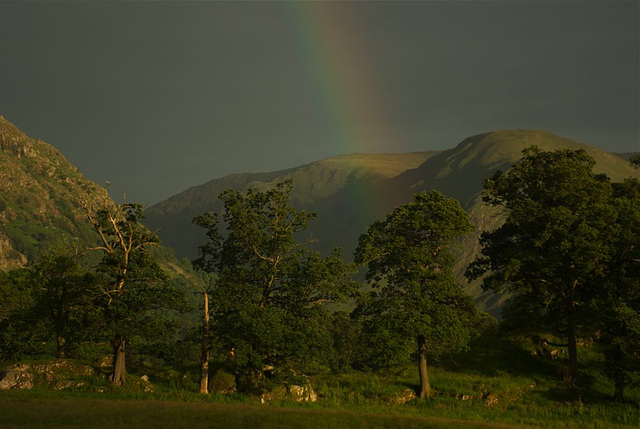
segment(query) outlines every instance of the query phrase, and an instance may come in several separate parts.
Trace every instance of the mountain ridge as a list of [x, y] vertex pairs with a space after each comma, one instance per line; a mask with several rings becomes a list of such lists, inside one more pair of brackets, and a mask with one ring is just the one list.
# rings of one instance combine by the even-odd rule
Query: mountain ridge
[[[460, 282], [475, 299], [480, 308], [496, 313], [504, 298], [482, 291], [478, 282], [467, 283], [463, 276], [464, 267], [479, 251], [478, 236], [484, 231], [497, 227], [501, 218], [494, 210], [482, 204], [480, 195], [483, 180], [499, 169], [507, 169], [520, 157], [522, 149], [534, 143], [544, 150], [563, 148], [586, 150], [596, 161], [596, 172], [607, 173], [615, 182], [640, 173], [631, 167], [628, 154], [614, 154], [540, 130], [511, 129], [488, 132], [466, 138], [448, 150], [404, 153], [346, 154], [278, 171], [227, 175], [190, 188], [146, 209], [145, 224], [152, 229], [158, 229], [164, 244], [174, 249], [178, 257], [194, 258], [198, 246], [205, 241], [204, 232], [192, 224], [192, 218], [207, 211], [221, 212], [222, 206], [217, 195], [229, 188], [243, 191], [249, 187], [269, 188], [286, 179], [294, 180], [292, 202], [297, 208], [318, 212], [318, 219], [311, 223], [309, 234], [318, 239], [311, 247], [325, 253], [334, 247], [344, 248], [345, 259], [350, 259], [358, 238], [372, 222], [383, 218], [396, 207], [411, 200], [414, 193], [434, 189], [459, 200], [476, 226], [475, 234], [467, 238], [458, 254], [455, 270]], [[95, 241], [94, 233], [79, 209], [80, 201], [104, 190], [83, 176], [57, 149], [45, 142], [29, 137], [0, 115], [0, 268], [5, 270], [22, 266], [55, 244], [63, 241], [76, 239], [86, 245]], [[164, 248], [160, 250], [166, 268], [180, 275], [181, 267], [170, 249]]]
[[[243, 191], [250, 186], [267, 188], [284, 179], [294, 179], [293, 203], [297, 208], [318, 212], [318, 217], [310, 226], [310, 234], [320, 240], [313, 247], [326, 253], [333, 247], [343, 247], [346, 259], [350, 259], [358, 238], [373, 221], [381, 219], [396, 207], [411, 200], [414, 193], [434, 189], [456, 199], [469, 211], [476, 228], [475, 234], [465, 240], [463, 249], [459, 252], [455, 270], [458, 278], [482, 309], [496, 313], [504, 298], [482, 291], [479, 282], [467, 283], [463, 275], [465, 266], [479, 251], [478, 237], [482, 232], [499, 226], [500, 218], [494, 210], [483, 205], [480, 195], [483, 180], [499, 169], [505, 170], [520, 158], [523, 149], [534, 144], [544, 150], [567, 149], [583, 149], [596, 159], [595, 171], [606, 173], [615, 181], [638, 174], [627, 161], [618, 156], [584, 144], [541, 130], [511, 129], [487, 132], [466, 138], [452, 148], [444, 151], [424, 152], [423, 162], [405, 165], [405, 171], [383, 178], [367, 173], [366, 166], [354, 165], [342, 172], [336, 185], [327, 191], [313, 194], [307, 191], [317, 182], [304, 175], [312, 167], [324, 167], [323, 162], [330, 165], [333, 158], [277, 172], [263, 173], [262, 182], [251, 175], [234, 175], [235, 181], [243, 186], [226, 186], [229, 182], [223, 179], [213, 179], [198, 189], [206, 195], [206, 199], [184, 207], [173, 206], [170, 214], [162, 210], [162, 202], [147, 209], [147, 225], [159, 229], [159, 233], [179, 256], [195, 257], [197, 248], [205, 239], [203, 232], [190, 223], [192, 218], [207, 211], [220, 212], [222, 207], [216, 195], [228, 188]], [[316, 177], [326, 177], [331, 173], [314, 171]], [[303, 183], [296, 182], [296, 177], [303, 179]], [[174, 204], [180, 200], [179, 194], [174, 200]]]

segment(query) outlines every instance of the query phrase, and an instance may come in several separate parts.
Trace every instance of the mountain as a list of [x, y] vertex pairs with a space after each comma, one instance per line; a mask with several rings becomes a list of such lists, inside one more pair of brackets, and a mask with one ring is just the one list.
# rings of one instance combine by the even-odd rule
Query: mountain
[[99, 187], [87, 179], [52, 146], [42, 141], [28, 137], [0, 115], [0, 269], [9, 269], [24, 265], [28, 260], [36, 257], [49, 246], [75, 237], [86, 243], [95, 239], [91, 227], [85, 222], [79, 221], [79, 201], [98, 191]]
[[[294, 183], [292, 198], [294, 205], [318, 212], [321, 223], [315, 223], [317, 227], [333, 216], [326, 216], [329, 212], [340, 211], [343, 204], [335, 197], [347, 191], [354, 199], [363, 198], [361, 192], [365, 192], [377, 184], [383, 183], [412, 168], [416, 168], [438, 152], [420, 152], [401, 154], [352, 154], [335, 157], [290, 169], [266, 173], [232, 174], [189, 189], [149, 208], [145, 212], [145, 223], [152, 229], [158, 229], [163, 241], [174, 249], [178, 255], [192, 258], [197, 255], [197, 245], [204, 241], [202, 231], [191, 223], [193, 218], [208, 211], [219, 212], [223, 207], [217, 196], [228, 188], [242, 190], [255, 186], [264, 188], [291, 178]], [[349, 226], [351, 224], [347, 218], [339, 223]]]
[[640, 154], [640, 152], [627, 152], [625, 153], [615, 153], [616, 156], [620, 157], [625, 160], [630, 161], [631, 158]]
[[[28, 261], [36, 259], [48, 249], [57, 244], [78, 240], [84, 247], [97, 244], [97, 236], [84, 217], [80, 202], [102, 194], [102, 188], [84, 177], [59, 151], [47, 143], [27, 136], [7, 120], [0, 115], [0, 270], [8, 270], [25, 265]], [[171, 277], [186, 288], [197, 287], [200, 281], [194, 276], [190, 265], [177, 260], [171, 249], [161, 247], [153, 251], [160, 264]]]
[[268, 173], [230, 175], [189, 189], [147, 209], [146, 222], [150, 228], [157, 229], [166, 244], [174, 248], [179, 256], [196, 257], [197, 247], [205, 241], [203, 232], [191, 224], [192, 218], [207, 211], [220, 212], [222, 207], [217, 195], [229, 188], [241, 190], [254, 186], [267, 188], [290, 177], [294, 182], [293, 203], [298, 208], [318, 212], [318, 219], [310, 224], [310, 233], [317, 241], [314, 247], [325, 252], [334, 247], [343, 247], [346, 258], [351, 258], [359, 236], [374, 221], [382, 218], [399, 205], [412, 200], [413, 194], [425, 190], [436, 189], [459, 200], [463, 207], [468, 210], [476, 228], [476, 233], [464, 241], [455, 269], [459, 279], [481, 309], [496, 313], [504, 298], [482, 291], [478, 282], [467, 283], [462, 274], [466, 266], [475, 256], [479, 250], [478, 238], [482, 231], [493, 229], [499, 225], [500, 217], [495, 211], [483, 204], [479, 196], [483, 180], [498, 170], [507, 169], [520, 158], [522, 149], [534, 144], [544, 150], [567, 149], [585, 149], [596, 161], [595, 171], [608, 174], [615, 182], [638, 173], [622, 158], [591, 146], [560, 137], [545, 131], [516, 129], [489, 132], [467, 138], [451, 149], [439, 152], [424, 152], [408, 154], [360, 154], [340, 156], [286, 170]]

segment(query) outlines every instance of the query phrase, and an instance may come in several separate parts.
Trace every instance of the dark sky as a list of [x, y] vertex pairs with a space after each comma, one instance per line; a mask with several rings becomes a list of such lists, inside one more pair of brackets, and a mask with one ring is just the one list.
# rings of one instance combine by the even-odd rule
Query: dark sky
[[640, 151], [639, 99], [640, 1], [326, 2], [0, 2], [0, 114], [30, 135], [53, 144], [88, 177], [100, 184], [109, 179], [116, 199], [126, 189], [129, 200], [152, 204], [190, 187], [230, 173], [268, 171], [291, 167], [343, 153], [362, 152], [403, 152], [450, 148], [468, 136], [495, 129], [512, 128], [540, 128], [614, 152]]

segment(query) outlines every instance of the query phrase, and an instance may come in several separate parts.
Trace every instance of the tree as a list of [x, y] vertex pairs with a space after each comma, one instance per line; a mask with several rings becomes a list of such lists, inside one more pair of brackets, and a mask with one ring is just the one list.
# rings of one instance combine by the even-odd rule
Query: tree
[[607, 258], [612, 246], [606, 239], [607, 223], [613, 214], [610, 203], [611, 188], [608, 178], [593, 173], [594, 160], [583, 150], [561, 150], [545, 152], [534, 146], [523, 150], [523, 158], [506, 172], [498, 171], [484, 182], [483, 200], [488, 204], [502, 209], [506, 222], [497, 229], [481, 236], [482, 254], [468, 268], [467, 275], [472, 278], [484, 277], [483, 286], [496, 292], [509, 292], [513, 296], [503, 311], [504, 320], [534, 330], [547, 330], [567, 338], [569, 355], [569, 377], [574, 383], [578, 378], [577, 335], [594, 329], [595, 321], [602, 315], [597, 306], [602, 293], [601, 285], [606, 273]]
[[451, 250], [461, 237], [471, 232], [472, 227], [467, 214], [454, 199], [447, 198], [437, 191], [419, 193], [414, 196], [414, 201], [397, 208], [383, 221], [374, 222], [360, 238], [355, 254], [355, 262], [368, 265], [367, 279], [375, 290], [359, 302], [357, 311], [361, 313], [383, 348], [391, 346], [395, 354], [415, 350], [419, 356], [420, 398], [431, 397], [427, 368], [427, 355], [436, 357], [444, 353], [458, 351], [466, 346], [470, 337], [470, 322], [475, 314], [474, 304], [456, 283], [452, 270], [454, 260]]
[[82, 255], [77, 247], [69, 244], [46, 253], [35, 263], [29, 267], [31, 281], [34, 286], [35, 313], [47, 321], [53, 332], [56, 340], [56, 357], [61, 358], [65, 357], [68, 341], [73, 337], [77, 338], [86, 330], [87, 326], [83, 317], [92, 306], [92, 302], [97, 295], [98, 281], [95, 274], [88, 271], [81, 264]]
[[41, 341], [33, 341], [38, 321], [35, 315], [35, 291], [30, 276], [29, 270], [25, 268], [18, 268], [5, 272], [0, 270], [0, 360], [9, 360], [18, 358], [24, 355], [42, 352]]
[[599, 342], [605, 346], [606, 367], [613, 379], [615, 387], [614, 399], [619, 402], [624, 402], [624, 392], [627, 385], [640, 383], [640, 181], [636, 179], [628, 179], [621, 183], [613, 183], [612, 204], [615, 210], [615, 215], [609, 219], [608, 240], [611, 244], [605, 285], [607, 293], [601, 306], [605, 312], [600, 327]]
[[211, 278], [206, 278], [203, 282], [202, 290], [198, 293], [203, 296], [203, 322], [202, 329], [201, 352], [201, 366], [200, 389], [200, 394], [208, 394], [209, 368], [209, 362], [211, 349], [210, 324], [210, 318], [212, 309], [210, 303], [209, 296], [213, 289]]
[[200, 256], [194, 263], [199, 268], [218, 275], [216, 287], [211, 296], [216, 333], [228, 350], [233, 350], [239, 387], [245, 390], [258, 389], [267, 367], [288, 374], [315, 367], [332, 340], [324, 323], [328, 303], [344, 301], [355, 290], [355, 283], [350, 279], [351, 267], [343, 263], [337, 250], [327, 258], [310, 250], [296, 240], [295, 235], [303, 232], [315, 215], [294, 209], [290, 202], [292, 181], [285, 181], [268, 190], [250, 189], [244, 194], [230, 189], [219, 195], [225, 207], [222, 219], [226, 225], [226, 235], [220, 232], [219, 217], [211, 212], [194, 218], [194, 223], [207, 230], [208, 242], [199, 248]]
[[143, 216], [142, 205], [135, 203], [116, 204], [109, 198], [106, 187], [102, 196], [97, 200], [86, 201], [82, 205], [87, 219], [99, 237], [100, 244], [91, 249], [104, 253], [97, 270], [108, 279], [101, 291], [100, 305], [103, 311], [105, 333], [110, 337], [113, 350], [113, 371], [110, 377], [111, 382], [116, 385], [122, 385], [125, 380], [125, 345], [132, 336], [139, 335], [157, 328], [157, 319], [150, 317], [153, 310], [175, 307], [180, 304], [181, 294], [167, 283], [166, 276], [149, 251], [150, 247], [159, 246], [159, 238], [140, 223]]

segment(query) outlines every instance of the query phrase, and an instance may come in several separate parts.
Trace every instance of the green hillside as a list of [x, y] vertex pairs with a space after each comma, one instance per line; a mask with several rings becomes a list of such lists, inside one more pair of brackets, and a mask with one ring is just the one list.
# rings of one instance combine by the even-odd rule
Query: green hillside
[[[640, 174], [626, 160], [616, 155], [605, 152], [597, 148], [558, 136], [546, 131], [515, 129], [489, 132], [467, 138], [452, 149], [442, 152], [428, 160], [418, 168], [407, 172], [390, 181], [386, 195], [394, 195], [393, 206], [408, 202], [415, 192], [436, 189], [459, 200], [464, 208], [469, 210], [472, 221], [476, 227], [476, 234], [465, 242], [455, 267], [456, 272], [461, 283], [466, 283], [463, 273], [466, 267], [475, 257], [479, 250], [478, 238], [483, 231], [494, 229], [499, 226], [501, 220], [497, 213], [483, 204], [479, 196], [483, 180], [498, 170], [506, 170], [519, 159], [524, 148], [534, 145], [549, 151], [564, 148], [573, 150], [584, 149], [596, 160], [595, 172], [607, 174], [613, 181], [620, 181], [627, 177]], [[479, 280], [465, 285], [467, 292], [474, 297], [479, 308], [498, 315], [503, 298], [481, 291]]]
[[[102, 191], [101, 187], [86, 178], [56, 149], [48, 143], [29, 137], [0, 115], [0, 270], [8, 270], [25, 265], [28, 261], [36, 259], [53, 246], [77, 240], [82, 246], [96, 245], [97, 236], [85, 218], [80, 206], [81, 202]], [[187, 265], [183, 264], [176, 259], [170, 248], [163, 247], [153, 250], [160, 263], [173, 278], [180, 277], [183, 284], [198, 283]]]
[[[290, 169], [267, 173], [257, 173], [235, 174], [212, 180], [202, 185], [193, 187], [147, 209], [145, 222], [151, 229], [158, 229], [164, 243], [174, 249], [179, 256], [195, 257], [197, 246], [203, 241], [204, 235], [201, 230], [191, 224], [192, 218], [208, 211], [221, 211], [222, 205], [218, 199], [219, 194], [228, 189], [245, 189], [255, 186], [263, 188], [291, 178], [295, 185], [292, 196], [294, 205], [318, 212], [322, 221], [349, 214], [350, 206], [338, 206], [334, 203], [345, 190], [349, 190], [352, 195], [359, 195], [358, 187], [363, 192], [400, 174], [409, 169], [415, 168], [439, 152], [419, 152], [403, 154], [352, 154], [335, 157]], [[321, 239], [323, 249], [333, 247], [326, 243], [333, 243], [329, 237], [325, 238], [316, 233], [318, 225], [315, 221], [314, 237]], [[350, 226], [348, 219], [339, 222], [335, 227]]]
[[484, 206], [479, 198], [483, 180], [499, 169], [507, 169], [520, 157], [522, 149], [534, 144], [545, 150], [584, 148], [596, 161], [596, 171], [607, 173], [615, 182], [638, 173], [622, 157], [544, 131], [516, 129], [489, 132], [467, 138], [449, 151], [407, 154], [364, 154], [336, 157], [292, 169], [269, 173], [231, 175], [190, 189], [147, 209], [147, 224], [152, 228], [157, 228], [165, 243], [175, 249], [179, 256], [195, 257], [197, 246], [204, 241], [204, 234], [190, 223], [192, 218], [207, 211], [220, 211], [221, 206], [216, 197], [229, 187], [238, 190], [253, 186], [266, 187], [290, 177], [294, 182], [294, 203], [300, 208], [317, 212], [319, 217], [309, 226], [317, 248], [325, 252], [336, 246], [343, 248], [347, 258], [351, 257], [359, 236], [372, 221], [382, 218], [396, 207], [411, 200], [414, 193], [425, 190], [436, 189], [459, 200], [470, 213], [476, 228], [476, 234], [465, 242], [456, 266], [459, 279], [475, 299], [480, 308], [497, 314], [502, 298], [483, 292], [477, 283], [467, 284], [461, 273], [478, 252], [477, 236], [483, 231], [492, 229], [499, 225], [500, 219], [496, 213]]
[[28, 137], [0, 115], [0, 269], [8, 269], [20, 266], [38, 255], [52, 245], [75, 237], [86, 243], [94, 241], [93, 232], [89, 225], [79, 219], [80, 214], [78, 201], [99, 190], [97, 185], [88, 180], [53, 147], [47, 143]]

